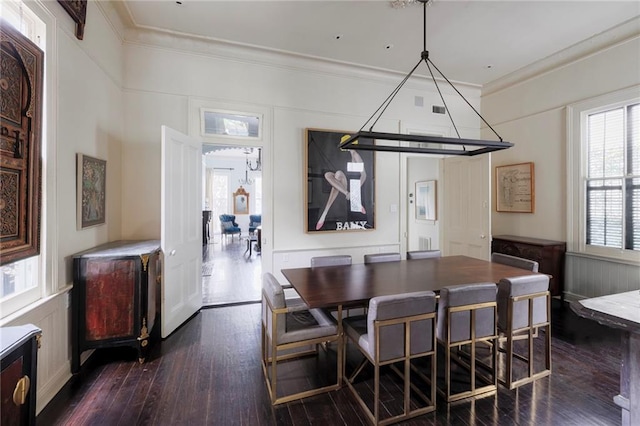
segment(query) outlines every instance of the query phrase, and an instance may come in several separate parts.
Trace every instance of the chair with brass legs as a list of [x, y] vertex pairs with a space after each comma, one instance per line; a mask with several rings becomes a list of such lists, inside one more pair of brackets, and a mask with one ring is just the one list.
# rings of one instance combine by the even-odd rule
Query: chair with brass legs
[[389, 262], [400, 261], [401, 257], [400, 253], [392, 252], [394, 253], [384, 253], [364, 254], [364, 263], [367, 264], [376, 263]]
[[339, 266], [352, 264], [352, 257], [349, 255], [330, 255], [328, 256], [318, 256], [310, 258], [310, 265], [312, 268], [314, 267]]
[[[310, 264], [311, 268], [321, 267], [338, 266], [347, 266], [352, 265], [352, 255], [329, 255], [327, 256], [318, 256], [310, 258]], [[366, 309], [357, 307], [355, 308], [348, 309], [344, 312], [346, 316], [357, 315], [363, 315]]]
[[[551, 340], [550, 307], [549, 277], [543, 274], [502, 279], [498, 285], [497, 303], [498, 313], [498, 329], [500, 333], [500, 343], [506, 342], [506, 346], [503, 350], [506, 354], [504, 382], [500, 380], [502, 384], [511, 389], [549, 375], [551, 371]], [[536, 366], [534, 355], [534, 340], [538, 335], [538, 329], [544, 329], [544, 367]], [[513, 369], [515, 360], [520, 360], [526, 364], [526, 373], [521, 378], [515, 379]], [[514, 349], [514, 342], [518, 340], [526, 340], [526, 355], [518, 354]]]
[[[334, 319], [318, 309], [309, 309], [305, 304], [297, 302], [292, 306], [285, 298], [283, 288], [272, 274], [266, 272], [263, 277], [262, 318], [261, 336], [262, 340], [262, 367], [272, 404], [275, 405], [333, 390], [339, 389], [342, 381], [342, 342], [337, 325]], [[279, 397], [277, 390], [278, 378], [277, 369], [279, 362], [308, 355], [317, 354], [319, 343], [337, 342], [336, 383]]]
[[407, 260], [423, 259], [432, 258], [437, 258], [441, 257], [441, 251], [439, 250], [417, 250], [415, 251], [407, 251]]
[[[496, 298], [496, 283], [477, 283], [444, 287], [441, 291], [438, 307], [437, 337], [439, 343], [443, 346], [445, 355], [444, 385], [437, 390], [445, 397], [447, 403], [496, 391], [497, 387], [497, 360], [496, 341], [498, 337], [496, 326], [497, 307]], [[452, 388], [452, 360], [469, 374], [469, 382], [465, 389], [454, 392]], [[479, 343], [483, 343], [482, 348], [488, 350], [491, 360], [487, 363], [477, 359], [479, 352], [477, 351]], [[466, 354], [460, 352], [463, 347], [470, 347]]]
[[528, 270], [534, 272], [538, 272], [539, 264], [535, 261], [523, 258], [505, 254], [493, 252], [491, 256], [491, 262], [503, 264], [519, 268]]
[[[435, 295], [432, 291], [419, 292], [377, 297], [370, 299], [367, 316], [351, 317], [343, 320], [345, 336], [345, 361], [347, 341], [351, 341], [365, 357], [362, 363], [352, 374], [346, 382], [370, 421], [376, 425], [387, 425], [434, 411], [436, 404], [435, 376], [436, 372], [435, 311]], [[403, 380], [403, 413], [381, 420], [380, 409], [380, 367], [390, 364], [392, 368]], [[355, 380], [368, 362], [374, 366], [374, 379], [373, 412], [368, 406], [356, 388]], [[426, 375], [422, 374], [414, 364], [418, 358], [430, 357], [430, 372]], [[411, 370], [426, 384], [421, 390], [416, 383], [412, 383]], [[402, 372], [392, 364], [403, 363]], [[418, 406], [418, 398], [422, 400], [422, 404]]]

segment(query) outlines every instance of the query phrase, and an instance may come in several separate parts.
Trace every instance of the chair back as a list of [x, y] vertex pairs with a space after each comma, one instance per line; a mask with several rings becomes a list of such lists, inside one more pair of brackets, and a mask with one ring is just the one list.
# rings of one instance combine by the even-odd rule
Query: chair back
[[318, 256], [310, 258], [310, 266], [313, 267], [337, 266], [346, 265], [352, 265], [352, 257], [349, 255], [333, 255], [331, 256]]
[[249, 226], [252, 227], [256, 227], [260, 225], [261, 225], [261, 215], [249, 215]]
[[499, 263], [519, 268], [528, 270], [534, 272], [538, 272], [539, 263], [535, 261], [523, 258], [505, 254], [499, 253], [492, 253], [491, 257], [491, 261], [495, 263]]
[[[497, 287], [495, 283], [475, 283], [444, 287], [441, 291], [438, 307], [437, 328], [437, 337], [442, 341], [446, 341], [447, 331], [450, 330], [450, 343], [469, 340], [471, 336], [471, 309], [473, 305], [490, 302], [495, 303]], [[495, 335], [496, 327], [495, 305], [491, 307], [475, 309], [475, 337], [480, 338]], [[451, 313], [451, 324], [448, 323], [448, 308], [460, 307], [469, 305], [469, 310]]]
[[410, 260], [418, 259], [437, 258], [441, 257], [441, 251], [439, 250], [420, 250], [416, 251], [408, 251], [407, 254], [407, 259]]
[[[435, 294], [430, 291], [375, 297], [370, 300], [367, 318], [367, 337], [370, 353], [375, 354], [376, 340], [375, 325], [376, 321], [396, 319], [431, 313], [435, 312]], [[405, 356], [405, 326], [401, 323], [390, 325], [381, 326], [379, 332], [379, 339], [380, 349], [378, 363]], [[411, 355], [433, 350], [433, 318], [410, 322]]]
[[[272, 310], [285, 308], [286, 306], [284, 291], [277, 279], [269, 272], [263, 274], [263, 287], [262, 310], [262, 320], [269, 335], [271, 335], [271, 326], [273, 314]], [[277, 336], [282, 335], [286, 330], [286, 324], [284, 320], [277, 322]]]
[[[498, 315], [498, 327], [501, 331], [510, 330], [516, 330], [524, 327], [533, 326], [548, 322], [547, 309], [547, 303], [549, 284], [549, 277], [543, 274], [535, 275], [507, 278], [501, 279], [498, 285], [497, 301]], [[529, 324], [529, 300], [526, 299], [513, 302], [511, 324], [509, 324], [509, 318], [508, 309], [513, 297], [529, 295], [546, 292], [546, 295], [533, 298], [533, 309], [532, 324]]]
[[364, 254], [364, 263], [366, 264], [386, 262], [400, 261], [401, 257], [400, 253], [378, 253], [374, 254]]

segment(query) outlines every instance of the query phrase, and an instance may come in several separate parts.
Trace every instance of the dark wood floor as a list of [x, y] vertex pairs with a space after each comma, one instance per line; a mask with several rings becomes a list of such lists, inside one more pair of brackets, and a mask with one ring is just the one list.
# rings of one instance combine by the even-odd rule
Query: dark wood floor
[[[249, 304], [203, 310], [167, 339], [155, 345], [147, 363], [137, 364], [135, 354], [124, 348], [97, 351], [74, 383], [63, 390], [36, 419], [39, 425], [296, 425], [320, 424], [324, 426], [366, 424], [365, 419], [348, 388], [273, 408], [269, 401], [260, 364], [260, 304]], [[620, 425], [620, 410], [611, 400], [619, 391], [619, 334], [580, 318], [558, 303], [553, 310], [552, 375], [513, 391], [502, 388], [493, 396], [448, 405], [439, 399], [437, 411], [402, 424], [411, 425]], [[283, 386], [295, 386], [313, 376], [310, 372], [323, 364], [307, 360], [290, 364], [284, 371]], [[393, 404], [393, 389], [387, 388], [384, 394], [386, 406]]]
[[202, 279], [203, 291], [203, 306], [216, 306], [259, 301], [261, 297], [261, 256], [252, 248], [251, 256], [247, 250], [246, 238], [231, 237], [221, 240], [220, 235], [215, 235], [208, 244], [203, 245], [203, 275]]

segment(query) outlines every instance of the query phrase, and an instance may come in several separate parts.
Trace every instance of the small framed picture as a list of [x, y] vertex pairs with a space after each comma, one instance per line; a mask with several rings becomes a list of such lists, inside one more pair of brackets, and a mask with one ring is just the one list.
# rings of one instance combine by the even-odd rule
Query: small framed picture
[[77, 225], [78, 229], [82, 229], [107, 223], [106, 222], [106, 161], [81, 154], [77, 154]]
[[416, 219], [421, 220], [428, 220], [433, 221], [437, 220], [437, 180], [430, 180], [428, 181], [416, 182]]
[[533, 213], [535, 204], [534, 175], [534, 163], [528, 162], [517, 164], [500, 166], [496, 167], [496, 212]]

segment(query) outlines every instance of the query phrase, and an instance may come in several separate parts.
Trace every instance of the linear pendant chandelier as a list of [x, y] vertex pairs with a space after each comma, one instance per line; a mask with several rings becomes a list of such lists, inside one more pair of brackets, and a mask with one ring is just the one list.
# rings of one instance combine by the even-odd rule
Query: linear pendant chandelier
[[[433, 63], [429, 57], [429, 53], [426, 49], [426, 7], [433, 0], [417, 0], [423, 3], [423, 21], [424, 43], [420, 60], [363, 125], [358, 132], [352, 135], [340, 144], [340, 148], [345, 149], [410, 153], [467, 156], [474, 156], [513, 147], [513, 143], [503, 141], [503, 139], [441, 71]], [[412, 134], [378, 132], [373, 129], [376, 124], [400, 90], [423, 61], [426, 65], [457, 135], [457, 138]], [[431, 67], [436, 70], [443, 79], [447, 82], [475, 113], [492, 131], [498, 137], [499, 141], [468, 139], [461, 138]], [[360, 138], [370, 140], [375, 138], [376, 144], [358, 144]], [[363, 129], [371, 123], [368, 131]]]

